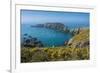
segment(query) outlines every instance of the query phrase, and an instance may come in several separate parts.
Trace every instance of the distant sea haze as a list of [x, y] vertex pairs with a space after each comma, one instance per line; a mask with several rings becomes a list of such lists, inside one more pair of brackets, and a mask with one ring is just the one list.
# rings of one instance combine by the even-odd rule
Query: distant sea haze
[[[89, 24], [91, 23], [86, 24], [82, 23], [63, 23], [65, 26], [71, 29], [80, 28], [89, 28], [91, 26]], [[34, 25], [32, 26], [39, 24], [46, 24], [44, 23], [23, 23], [22, 26], [29, 26]], [[60, 21], [59, 23], [61, 23]]]

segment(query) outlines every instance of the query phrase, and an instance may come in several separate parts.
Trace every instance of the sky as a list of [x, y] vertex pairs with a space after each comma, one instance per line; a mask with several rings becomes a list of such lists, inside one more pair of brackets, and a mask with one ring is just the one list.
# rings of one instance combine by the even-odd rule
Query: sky
[[46, 23], [51, 22], [58, 22], [62, 23], [66, 25], [71, 24], [77, 24], [84, 25], [82, 24], [86, 25], [89, 25], [89, 15], [90, 17], [89, 13], [75, 12], [62, 12], [58, 11], [60, 12], [52, 11], [47, 11], [33, 10], [26, 10], [22, 9], [20, 13], [21, 13], [21, 24], [33, 24], [33, 25]]

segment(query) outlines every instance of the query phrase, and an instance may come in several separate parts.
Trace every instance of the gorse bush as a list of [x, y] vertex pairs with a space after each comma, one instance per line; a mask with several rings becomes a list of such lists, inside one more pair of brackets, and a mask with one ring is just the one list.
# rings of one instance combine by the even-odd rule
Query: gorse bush
[[76, 60], [88, 60], [89, 58], [89, 48], [75, 48], [61, 47], [51, 47], [49, 48], [22, 48], [21, 51], [21, 61], [22, 63], [27, 62], [36, 62], [51, 61], [61, 61]]

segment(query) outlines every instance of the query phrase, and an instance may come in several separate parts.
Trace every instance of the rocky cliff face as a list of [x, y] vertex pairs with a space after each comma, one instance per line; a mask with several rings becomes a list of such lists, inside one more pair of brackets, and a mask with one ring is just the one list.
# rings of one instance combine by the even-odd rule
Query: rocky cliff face
[[65, 25], [61, 23], [46, 23], [44, 26], [47, 28], [55, 29], [62, 30], [64, 29]]
[[52, 29], [61, 31], [68, 32], [69, 31], [67, 26], [66, 26], [62, 23], [55, 22], [51, 22], [51, 23], [39, 24], [38, 24], [34, 26], [30, 26], [33, 27], [42, 27]]
[[80, 28], [76, 28], [74, 29], [70, 29], [69, 31], [73, 36], [79, 34], [81, 30]]
[[71, 47], [74, 48], [80, 48], [89, 47], [89, 29], [83, 29], [85, 30], [81, 30], [79, 34], [77, 34], [74, 36], [72, 36], [74, 37], [70, 39], [66, 45]]

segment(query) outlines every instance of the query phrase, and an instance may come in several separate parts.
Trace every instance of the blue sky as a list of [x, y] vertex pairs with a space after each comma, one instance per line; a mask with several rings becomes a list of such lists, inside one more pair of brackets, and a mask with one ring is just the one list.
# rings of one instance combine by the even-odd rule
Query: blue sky
[[36, 24], [40, 24], [50, 22], [58, 22], [66, 24], [64, 25], [73, 24], [77, 24], [84, 25], [82, 24], [86, 25], [89, 25], [89, 13], [75, 12], [62, 12], [50, 11], [46, 11], [32, 10], [23, 10], [22, 8], [21, 13], [21, 24], [34, 24], [32, 25]]

